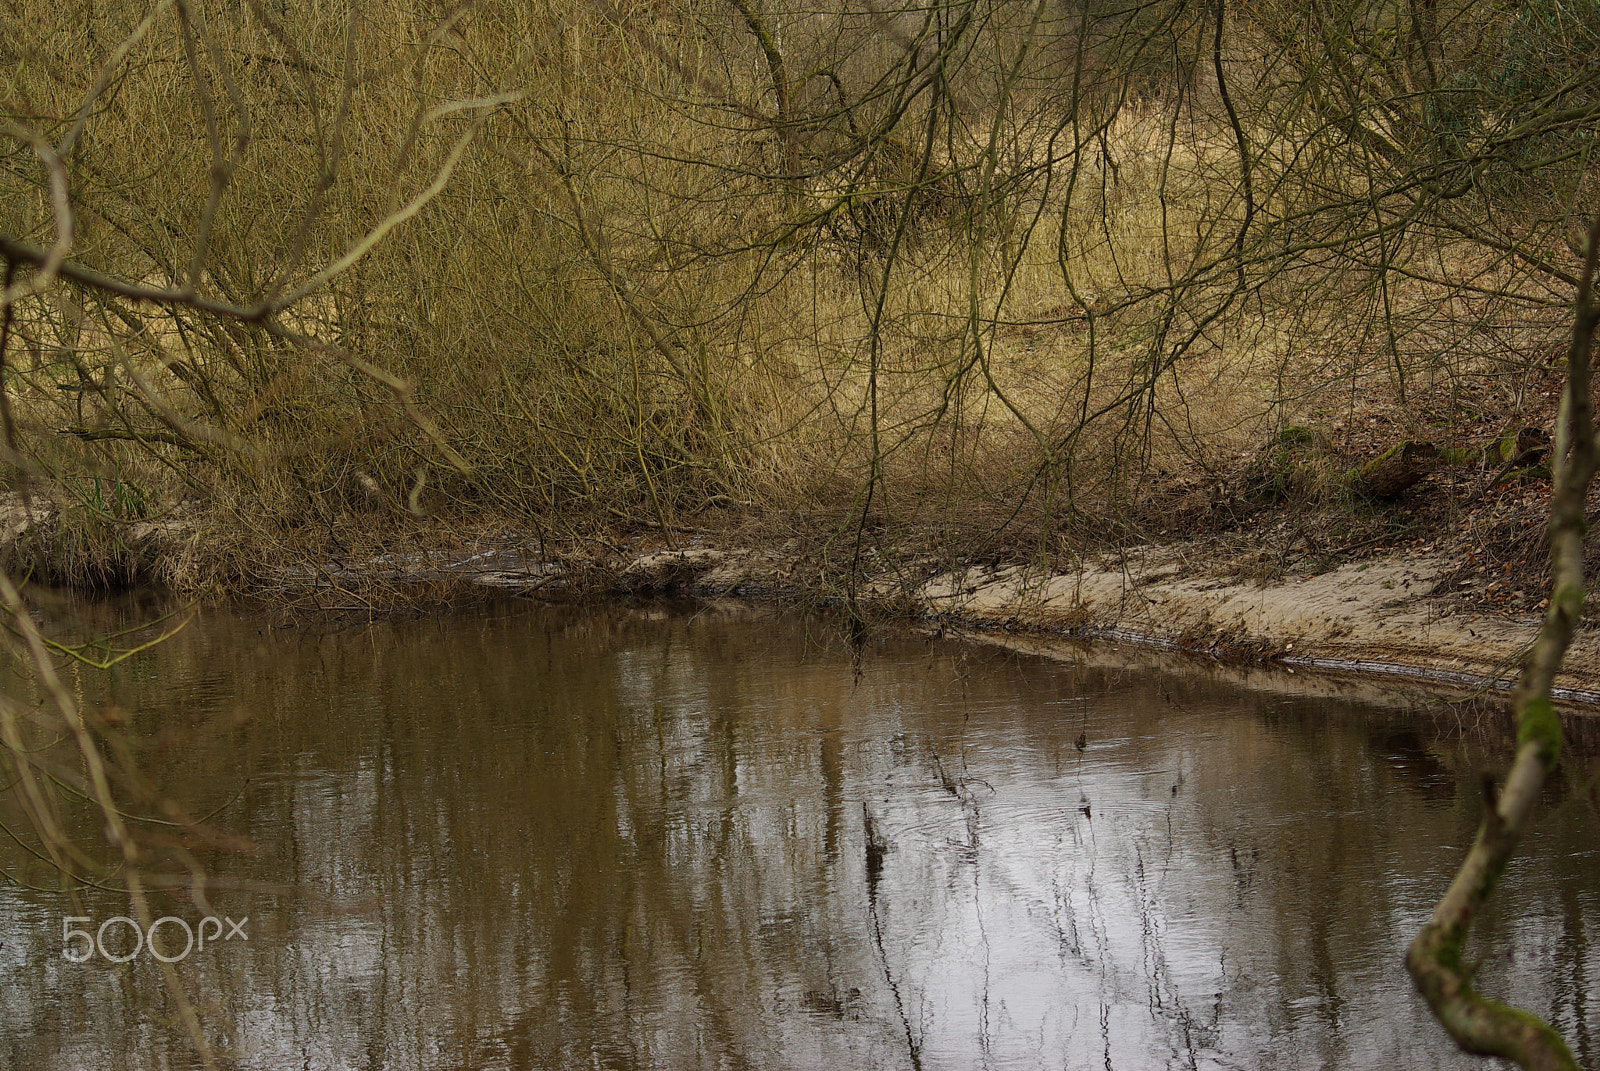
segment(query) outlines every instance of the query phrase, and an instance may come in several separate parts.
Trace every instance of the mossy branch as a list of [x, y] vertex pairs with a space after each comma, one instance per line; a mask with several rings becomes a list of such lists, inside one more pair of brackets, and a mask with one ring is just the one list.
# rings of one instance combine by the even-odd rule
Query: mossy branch
[[1529, 1071], [1576, 1071], [1578, 1065], [1560, 1034], [1534, 1015], [1481, 997], [1472, 987], [1473, 969], [1464, 961], [1463, 946], [1473, 920], [1491, 895], [1526, 826], [1545, 779], [1559, 758], [1562, 726], [1550, 700], [1552, 683], [1580, 621], [1585, 589], [1584, 565], [1585, 505], [1599, 461], [1590, 396], [1590, 358], [1600, 307], [1592, 292], [1600, 246], [1600, 214], [1589, 228], [1587, 252], [1577, 294], [1566, 384], [1552, 459], [1553, 479], [1550, 526], [1552, 583], [1550, 605], [1511, 699], [1519, 730], [1515, 762], [1498, 799], [1489, 801], [1477, 838], [1447, 892], [1408, 949], [1407, 968], [1438, 1019], [1465, 1052], [1506, 1057]]

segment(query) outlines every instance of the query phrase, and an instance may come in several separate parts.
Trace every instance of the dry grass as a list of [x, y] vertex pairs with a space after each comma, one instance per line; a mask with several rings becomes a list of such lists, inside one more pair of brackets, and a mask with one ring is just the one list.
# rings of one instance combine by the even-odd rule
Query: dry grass
[[[7, 368], [20, 454], [12, 476], [58, 518], [30, 560], [60, 577], [103, 582], [149, 576], [183, 587], [239, 586], [350, 543], [501, 522], [551, 532], [598, 523], [673, 526], [717, 506], [804, 513], [841, 535], [853, 524], [1069, 553], [1086, 532], [1121, 533], [1146, 504], [1222, 485], [1279, 426], [1320, 423], [1445, 385], [1516, 379], [1558, 336], [1561, 293], [1548, 274], [1464, 232], [1460, 205], [1407, 231], [1363, 233], [1373, 167], [1254, 64], [1262, 42], [1241, 37], [1227, 56], [1252, 158], [1249, 229], [1236, 139], [1194, 24], [1181, 21], [1095, 30], [999, 8], [950, 48], [944, 98], [910, 93], [919, 13], [783, 16], [793, 66], [812, 71], [793, 91], [804, 177], [785, 176], [762, 53], [737, 17], [666, 7], [652, 13], [485, 2], [447, 10], [174, 6], [66, 24], [34, 3], [6, 17], [17, 65], [5, 96], [15, 121], [59, 142], [88, 103], [71, 155], [75, 261], [116, 278], [238, 307], [300, 294], [257, 322], [180, 302], [133, 302], [89, 285], [61, 284], [17, 301]], [[54, 225], [44, 172], [21, 161], [6, 173], [0, 233], [47, 241]], [[128, 526], [180, 518], [196, 532], [189, 553], [141, 559]]]

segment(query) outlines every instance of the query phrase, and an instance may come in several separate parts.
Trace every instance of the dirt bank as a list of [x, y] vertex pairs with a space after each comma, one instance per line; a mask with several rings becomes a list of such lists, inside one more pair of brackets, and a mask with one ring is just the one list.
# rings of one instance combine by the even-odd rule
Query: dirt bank
[[[1230, 662], [1426, 680], [1458, 690], [1507, 686], [1539, 623], [1536, 604], [1495, 605], [1492, 592], [1463, 595], [1459, 555], [1397, 550], [1307, 573], [1277, 570], [1268, 580], [1240, 571], [1238, 559], [1198, 540], [1155, 545], [1084, 559], [1077, 568], [1048, 574], [1026, 565], [943, 568], [933, 562], [880, 560], [858, 589], [866, 605], [888, 616], [911, 616], [943, 627], [1039, 638], [1104, 639], [1170, 648]], [[683, 594], [813, 604], [836, 597], [840, 587], [803, 540], [768, 541], [707, 532], [679, 538], [673, 548], [651, 534], [548, 543], [505, 529], [468, 538], [414, 532], [406, 547], [365, 554], [343, 554], [278, 569], [257, 593], [266, 600], [313, 611], [372, 610], [374, 590], [405, 588], [411, 605], [456, 602], [466, 592], [560, 599], [603, 594]], [[1570, 702], [1600, 707], [1600, 629], [1578, 634], [1557, 682]], [[131, 526], [125, 539], [145, 561], [195, 552], [193, 534], [184, 524]], [[0, 538], [11, 542], [37, 536], [48, 515], [11, 510]]]
[[[908, 567], [885, 569], [865, 585], [864, 594], [878, 607], [951, 627], [1048, 637], [1100, 638], [1175, 648], [1224, 660], [1425, 680], [1458, 688], [1507, 685], [1538, 624], [1537, 616], [1498, 614], [1437, 591], [1446, 586], [1456, 563], [1440, 556], [1396, 555], [1350, 563], [1314, 576], [1291, 576], [1266, 584], [1231, 578], [1192, 564], [1192, 547], [1175, 544], [1087, 561], [1080, 570], [1046, 577], [1036, 569], [976, 567], [908, 580]], [[686, 593], [708, 598], [735, 597], [795, 600], [808, 596], [810, 562], [793, 545], [771, 550], [705, 545], [667, 550], [642, 539], [636, 546], [611, 549], [609, 590], [637, 594]], [[573, 563], [535, 558], [516, 563], [513, 549], [476, 546], [448, 567], [471, 572], [472, 584], [539, 598], [567, 592]], [[1559, 682], [1567, 699], [1587, 705], [1600, 704], [1600, 633], [1590, 628], [1578, 636]]]
[[[1462, 687], [1505, 686], [1513, 679], [1520, 654], [1533, 637], [1540, 619], [1530, 615], [1512, 616], [1476, 608], [1451, 595], [1435, 594], [1457, 565], [1439, 556], [1397, 555], [1350, 563], [1314, 576], [1290, 576], [1271, 583], [1244, 582], [1192, 566], [1189, 546], [1148, 547], [1087, 562], [1077, 571], [1048, 576], [1027, 567], [976, 568], [936, 574], [908, 588], [903, 575], [886, 572], [866, 586], [881, 602], [951, 626], [1029, 634], [1097, 638], [1165, 646], [1226, 659], [1367, 674], [1397, 675]], [[698, 548], [641, 552], [618, 573], [625, 590], [681, 590], [704, 596], [767, 592], [784, 588], [804, 565], [777, 552]], [[1576, 639], [1559, 682], [1567, 699], [1588, 705], [1600, 703], [1600, 632], [1587, 628]], [[488, 581], [517, 589], [516, 579], [503, 575]]]

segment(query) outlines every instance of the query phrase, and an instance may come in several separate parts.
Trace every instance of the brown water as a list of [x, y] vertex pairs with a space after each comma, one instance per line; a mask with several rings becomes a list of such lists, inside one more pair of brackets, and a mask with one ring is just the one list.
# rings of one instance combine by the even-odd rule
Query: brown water
[[[234, 801], [214, 823], [255, 843], [255, 853], [206, 859], [221, 878], [286, 884], [288, 891], [217, 891], [214, 911], [246, 923], [247, 940], [216, 941], [176, 965], [220, 1043], [244, 1069], [682, 1068], [1460, 1068], [1484, 1066], [1456, 1054], [1411, 992], [1399, 958], [1474, 828], [1483, 755], [1413, 715], [1300, 696], [1241, 691], [1204, 673], [1116, 672], [906, 634], [881, 636], [854, 662], [825, 622], [753, 612], [506, 608], [484, 615], [313, 628], [212, 612], [178, 638], [119, 667], [108, 688], [133, 715], [142, 764], [195, 814]], [[121, 965], [63, 959], [63, 897], [0, 886], [0, 1067], [148, 1069], [194, 1065], [148, 953]], [[1482, 987], [1550, 1016], [1594, 1068], [1600, 884], [1594, 811], [1554, 790], [1548, 815], [1509, 876], [1483, 948]], [[89, 927], [128, 911], [125, 898], [87, 899]], [[173, 894], [157, 910], [193, 921], [201, 910]], [[39, 877], [8, 844], [0, 855], [12, 875]], [[133, 945], [112, 929], [109, 952]]]

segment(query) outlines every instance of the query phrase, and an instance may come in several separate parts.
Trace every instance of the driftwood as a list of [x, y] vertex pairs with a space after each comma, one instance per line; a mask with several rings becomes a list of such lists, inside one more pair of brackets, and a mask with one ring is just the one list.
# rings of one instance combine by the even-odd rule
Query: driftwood
[[1407, 439], [1378, 456], [1351, 470], [1345, 476], [1351, 490], [1365, 498], [1379, 500], [1394, 498], [1399, 496], [1446, 463], [1446, 458], [1440, 448], [1427, 441]]
[[1429, 475], [1443, 468], [1479, 467], [1485, 475], [1480, 494], [1506, 480], [1549, 477], [1550, 436], [1541, 429], [1529, 427], [1499, 435], [1479, 447], [1448, 446], [1422, 439], [1404, 439], [1363, 463], [1351, 467], [1337, 455], [1327, 437], [1311, 427], [1291, 426], [1279, 430], [1260, 450], [1240, 478], [1238, 494], [1245, 501], [1258, 506], [1324, 494], [1331, 490], [1372, 501], [1390, 501], [1409, 491]]
[[1539, 475], [1543, 471], [1536, 466], [1549, 452], [1549, 435], [1540, 429], [1527, 427], [1516, 433], [1499, 436], [1480, 449], [1444, 447], [1425, 440], [1404, 440], [1372, 459], [1345, 472], [1344, 482], [1351, 491], [1369, 500], [1385, 500], [1397, 497], [1410, 489], [1431, 473], [1443, 467], [1472, 465], [1497, 466], [1498, 471], [1484, 484], [1485, 489], [1516, 474]]

